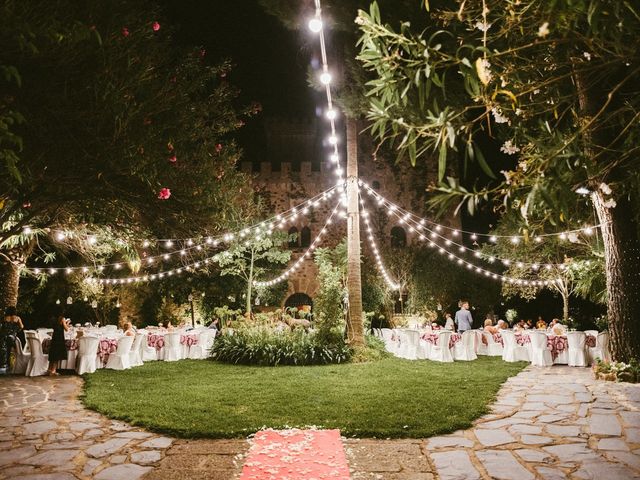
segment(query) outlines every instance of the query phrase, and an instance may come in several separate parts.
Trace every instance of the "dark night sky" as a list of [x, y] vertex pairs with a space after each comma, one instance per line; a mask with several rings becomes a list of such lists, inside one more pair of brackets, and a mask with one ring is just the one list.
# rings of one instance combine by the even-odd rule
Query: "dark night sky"
[[209, 60], [213, 62], [230, 57], [235, 66], [230, 80], [241, 89], [243, 100], [259, 100], [269, 115], [312, 115], [314, 107], [314, 99], [306, 81], [308, 54], [304, 52], [303, 39], [298, 38], [299, 34], [285, 29], [276, 18], [266, 14], [255, 0], [166, 0], [168, 17], [175, 23], [177, 41], [192, 45], [203, 45], [206, 49]]

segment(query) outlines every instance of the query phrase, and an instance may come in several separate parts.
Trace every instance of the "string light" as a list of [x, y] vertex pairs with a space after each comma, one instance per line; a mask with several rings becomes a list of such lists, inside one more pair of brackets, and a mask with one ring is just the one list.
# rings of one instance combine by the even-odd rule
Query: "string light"
[[311, 257], [312, 252], [316, 249], [324, 235], [326, 234], [328, 227], [332, 222], [332, 219], [340, 207], [340, 202], [338, 202], [333, 209], [321, 230], [304, 253], [286, 270], [278, 276], [270, 280], [264, 281], [253, 280], [253, 285], [257, 287], [268, 287], [284, 281], [288, 280], [289, 276], [295, 272], [305, 260]]
[[[281, 218], [283, 228], [288, 220], [297, 218], [300, 209], [306, 215], [312, 208], [316, 208], [335, 195], [342, 182], [340, 182], [306, 201], [268, 219], [238, 231], [222, 234], [216, 238], [208, 237], [200, 243], [196, 243], [191, 239], [186, 240], [186, 247], [152, 256], [148, 256], [143, 259], [148, 266], [156, 261], [167, 261], [176, 256], [183, 257], [194, 251], [201, 251], [206, 247], [218, 247], [220, 243], [232, 241], [236, 236], [240, 236], [241, 232], [252, 233], [256, 235], [269, 235], [273, 233], [273, 229], [266, 228], [266, 225], [271, 225], [276, 218]], [[49, 269], [49, 273], [62, 270], [68, 273], [79, 271], [83, 273], [97, 269], [93, 264], [74, 267], [53, 267]], [[106, 267], [118, 270], [124, 266], [119, 261], [102, 265], [97, 268], [100, 273]], [[165, 247], [170, 248], [175, 245], [174, 239], [161, 239]], [[42, 270], [34, 268], [26, 269], [34, 274], [41, 274]], [[151, 244], [150, 240], [145, 240], [142, 245]]]
[[383, 261], [374, 239], [373, 230], [369, 221], [369, 215], [365, 208], [364, 201], [360, 195], [360, 201], [362, 205], [362, 218], [365, 223], [365, 227], [367, 234], [366, 236], [369, 241], [370, 247], [374, 255], [377, 267], [387, 285], [391, 290], [395, 291], [400, 289], [400, 285], [392, 279], [386, 269]]
[[[458, 234], [466, 234], [476, 241], [479, 237], [486, 238], [492, 243], [496, 243], [501, 239], [508, 239], [515, 243], [514, 238], [518, 238], [518, 241], [524, 240], [529, 237], [525, 235], [504, 235], [483, 233], [459, 229], [440, 224], [432, 220], [421, 217], [411, 212], [407, 212], [413, 218], [419, 221], [424, 225], [428, 225], [437, 231], [445, 230], [454, 236]], [[538, 242], [542, 242], [544, 237], [559, 237], [563, 239], [569, 238], [569, 235], [582, 233], [588, 235], [592, 234], [602, 225], [598, 224], [597, 225], [587, 226], [561, 232], [539, 234], [534, 237], [534, 241]], [[382, 204], [395, 209], [399, 207], [392, 202], [383, 197], [366, 183], [360, 180], [360, 185], [364, 187], [366, 192]]]

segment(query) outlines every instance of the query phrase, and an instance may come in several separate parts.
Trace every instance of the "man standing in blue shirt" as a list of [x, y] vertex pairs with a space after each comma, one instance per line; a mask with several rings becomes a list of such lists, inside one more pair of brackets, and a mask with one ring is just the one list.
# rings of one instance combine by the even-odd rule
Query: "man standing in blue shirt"
[[464, 331], [471, 330], [472, 328], [473, 319], [470, 311], [469, 310], [469, 302], [463, 301], [460, 306], [460, 310], [457, 311], [455, 315], [455, 322], [459, 333], [463, 333]]

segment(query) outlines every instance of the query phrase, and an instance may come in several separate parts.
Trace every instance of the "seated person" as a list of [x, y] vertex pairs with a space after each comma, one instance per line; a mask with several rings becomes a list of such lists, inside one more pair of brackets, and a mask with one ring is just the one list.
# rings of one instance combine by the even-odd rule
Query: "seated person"
[[446, 330], [455, 331], [455, 325], [451, 313], [446, 312], [445, 317], [446, 319], [444, 329]]
[[548, 332], [552, 333], [557, 336], [559, 336], [564, 335], [566, 331], [566, 327], [562, 324], [560, 323], [559, 319], [555, 318], [550, 322], [548, 329], [547, 328]]
[[542, 318], [543, 317], [538, 317], [538, 319], [536, 323], [536, 329], [543, 330], [547, 328], [547, 324], [546, 323]]
[[514, 326], [514, 330], [518, 332], [522, 332], [524, 330], [528, 328], [524, 319], [522, 319], [518, 321], [518, 323]]
[[528, 329], [532, 329], [533, 327], [533, 321], [530, 319], [529, 318], [526, 322], [526, 327], [524, 328]]
[[131, 322], [126, 322], [123, 327], [124, 327], [124, 335], [129, 336], [135, 336], [135, 331]]
[[498, 325], [497, 323], [498, 330], [505, 330], [509, 329], [509, 325], [506, 321], [502, 320], [498, 320]]
[[492, 320], [489, 318], [487, 318], [484, 323], [484, 331], [493, 334], [498, 333], [498, 328], [494, 326]]

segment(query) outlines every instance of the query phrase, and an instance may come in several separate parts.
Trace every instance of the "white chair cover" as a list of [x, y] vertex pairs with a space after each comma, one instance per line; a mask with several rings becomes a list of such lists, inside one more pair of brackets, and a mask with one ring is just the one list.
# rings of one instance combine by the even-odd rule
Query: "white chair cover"
[[193, 359], [206, 359], [213, 344], [213, 340], [215, 339], [216, 330], [212, 329], [203, 330], [199, 333], [198, 338], [198, 342], [196, 345], [192, 345], [189, 350], [188, 358]]
[[78, 340], [78, 354], [76, 360], [76, 371], [79, 376], [85, 373], [94, 373], [97, 367], [97, 357], [96, 353], [98, 349], [99, 339], [98, 337], [88, 336], [85, 335]]
[[394, 331], [388, 328], [381, 329], [382, 336], [383, 342], [384, 340], [386, 350], [395, 355], [398, 350], [398, 342], [393, 340]]
[[134, 336], [122, 336], [118, 341], [116, 352], [109, 355], [105, 368], [118, 370], [122, 370], [131, 368], [130, 361], [130, 353], [134, 340]]
[[30, 358], [30, 350], [27, 343], [23, 350], [22, 344], [20, 338], [16, 337], [15, 340], [15, 348], [16, 354], [15, 363], [11, 372], [11, 373], [16, 374], [23, 375], [26, 373]]
[[42, 343], [38, 334], [34, 332], [26, 332], [26, 339], [29, 345], [30, 353], [30, 357], [25, 374], [27, 376], [37, 376], [44, 375], [48, 369], [48, 355], [42, 353]]
[[454, 360], [449, 347], [449, 343], [452, 332], [444, 330], [438, 333], [438, 340], [437, 345], [432, 345], [430, 355], [430, 360], [442, 362], [453, 362]]
[[165, 342], [162, 354], [164, 361], [176, 361], [181, 359], [181, 354], [180, 333], [175, 332], [171, 333], [167, 333], [164, 338]]
[[586, 346], [586, 334], [583, 332], [574, 331], [576, 332], [567, 332], [568, 348], [568, 366], [577, 366], [582, 367], [587, 366], [587, 358], [585, 354]]
[[529, 332], [531, 352], [531, 365], [536, 366], [543, 366], [541, 367], [551, 366], [553, 362], [551, 353], [547, 347], [547, 337], [545, 333], [533, 330]]
[[488, 355], [488, 346], [483, 343], [485, 342], [482, 342], [483, 334], [483, 329], [474, 330], [474, 331], [476, 335], [475, 342], [475, 351], [477, 355], [481, 355], [486, 356]]
[[455, 344], [453, 351], [453, 356], [454, 360], [471, 361], [476, 360], [477, 356], [475, 350], [476, 332], [472, 330], [467, 330], [462, 335], [462, 339]]
[[118, 329], [116, 325], [106, 325], [101, 329], [106, 333], [116, 333]]
[[530, 360], [527, 347], [518, 345], [513, 331], [507, 330], [502, 330], [501, 335], [504, 343], [502, 359], [507, 362], [528, 361]]
[[597, 331], [599, 330], [585, 330], [585, 334], [590, 336], [597, 337], [599, 332]]
[[145, 339], [141, 345], [141, 353], [143, 362], [152, 361], [158, 361], [158, 352], [155, 347], [150, 347], [148, 344], [148, 337], [149, 333], [145, 332]]
[[147, 334], [138, 332], [136, 334], [131, 348], [129, 361], [131, 366], [139, 366], [143, 365], [142, 354], [142, 345], [147, 343]]
[[400, 338], [400, 347], [397, 355], [402, 358], [413, 360], [418, 359], [418, 350], [420, 346], [420, 336], [419, 331], [410, 329], [399, 330]]
[[596, 338], [596, 346], [588, 348], [588, 355], [590, 363], [594, 363], [597, 357], [604, 361], [611, 362], [611, 355], [609, 349], [609, 333], [606, 331], [599, 333]]
[[503, 352], [503, 348], [500, 344], [495, 342], [491, 333], [487, 332], [483, 332], [483, 336], [487, 343], [487, 351], [486, 355], [491, 356], [502, 356]]

